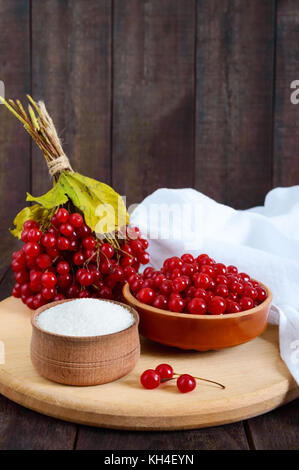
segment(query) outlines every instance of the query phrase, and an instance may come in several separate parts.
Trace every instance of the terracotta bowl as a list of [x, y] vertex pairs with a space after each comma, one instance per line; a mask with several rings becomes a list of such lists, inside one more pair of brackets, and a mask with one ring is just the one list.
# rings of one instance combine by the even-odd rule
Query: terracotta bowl
[[40, 375], [48, 379], [64, 384], [70, 385], [85, 386], [101, 384], [113, 381], [129, 373], [135, 367], [140, 355], [140, 346], [138, 330], [139, 317], [135, 309], [119, 302], [114, 302], [128, 309], [135, 318], [135, 322], [128, 328], [116, 333], [99, 336], [78, 337], [66, 336], [46, 331], [39, 327], [36, 320], [41, 312], [58, 304], [70, 301], [74, 299], [69, 299], [47, 304], [34, 312], [31, 319], [32, 328], [31, 351], [31, 361]]
[[216, 350], [241, 344], [249, 341], [261, 334], [266, 329], [272, 298], [272, 294], [269, 288], [263, 285], [267, 292], [268, 296], [266, 300], [257, 307], [246, 311], [235, 314], [227, 314], [218, 316], [208, 315], [196, 315], [181, 313], [176, 313], [152, 307], [140, 302], [132, 295], [128, 283], [123, 287], [123, 294], [127, 303], [138, 311], [140, 318], [140, 323], [139, 330], [142, 335], [152, 340], [165, 345], [177, 347], [186, 350], [196, 350], [201, 351]]

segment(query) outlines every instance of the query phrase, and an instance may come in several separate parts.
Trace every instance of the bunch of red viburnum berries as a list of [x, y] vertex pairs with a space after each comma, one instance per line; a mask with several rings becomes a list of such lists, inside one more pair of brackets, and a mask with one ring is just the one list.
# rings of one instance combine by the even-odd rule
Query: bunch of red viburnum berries
[[20, 298], [31, 309], [36, 309], [47, 303], [68, 298], [97, 298], [122, 300], [122, 288], [127, 279], [138, 272], [140, 264], [147, 264], [149, 260], [149, 255], [146, 251], [148, 244], [147, 240], [141, 236], [140, 230], [136, 227], [126, 227], [123, 235], [107, 240], [98, 239], [85, 223], [81, 213], [70, 213], [65, 208], [60, 208], [52, 217], [48, 229], [43, 232], [37, 221], [27, 220], [24, 224], [21, 239], [24, 243], [21, 249], [13, 253], [11, 266], [14, 272], [16, 282], [13, 289], [13, 296]]

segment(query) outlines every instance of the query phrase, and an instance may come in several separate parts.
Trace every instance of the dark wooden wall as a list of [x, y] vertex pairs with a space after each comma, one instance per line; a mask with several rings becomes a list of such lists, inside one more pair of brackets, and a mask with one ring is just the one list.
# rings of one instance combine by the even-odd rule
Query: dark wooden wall
[[[27, 91], [37, 99], [44, 99], [63, 139], [66, 151], [78, 171], [112, 184], [130, 203], [137, 202], [159, 187], [193, 187], [220, 201], [242, 209], [261, 203], [268, 190], [277, 185], [299, 184], [299, 162], [296, 154], [299, 143], [299, 129], [296, 125], [299, 107], [290, 103], [290, 82], [299, 78], [299, 0], [0, 0], [0, 79], [5, 82], [7, 97], [24, 99]], [[38, 195], [49, 188], [49, 177], [40, 151], [31, 142], [19, 123], [0, 105], [0, 210], [2, 247], [8, 237], [6, 233], [15, 213], [23, 207], [26, 190]]]

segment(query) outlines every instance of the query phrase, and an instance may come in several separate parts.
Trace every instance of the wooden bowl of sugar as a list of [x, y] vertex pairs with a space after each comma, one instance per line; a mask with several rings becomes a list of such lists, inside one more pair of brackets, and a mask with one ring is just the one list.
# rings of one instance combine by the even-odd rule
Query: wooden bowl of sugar
[[119, 302], [107, 300], [83, 298], [84, 299], [69, 299], [51, 303], [44, 306], [34, 312], [31, 319], [32, 327], [31, 352], [31, 360], [35, 368], [41, 376], [56, 382], [69, 385], [84, 386], [96, 385], [111, 382], [129, 373], [135, 367], [140, 355], [140, 346], [138, 330], [139, 318], [135, 309]]

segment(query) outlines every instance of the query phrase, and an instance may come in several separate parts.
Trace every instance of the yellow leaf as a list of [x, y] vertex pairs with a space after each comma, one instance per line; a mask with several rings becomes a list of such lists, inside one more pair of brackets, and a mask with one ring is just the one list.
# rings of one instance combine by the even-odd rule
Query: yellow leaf
[[108, 185], [97, 181], [91, 178], [82, 175], [76, 172], [72, 173], [66, 171], [61, 173], [58, 183], [62, 186], [64, 194], [67, 194], [75, 206], [83, 212], [87, 224], [92, 230], [102, 234], [112, 232], [127, 224], [129, 220], [125, 205], [120, 195], [116, 192]]
[[37, 221], [41, 226], [47, 224], [53, 211], [49, 211], [49, 210], [44, 208], [38, 204], [28, 207], [26, 207], [19, 212], [14, 220], [15, 229], [9, 231], [13, 234], [13, 235], [20, 239], [23, 228], [24, 222], [30, 219]]
[[27, 192], [27, 196], [26, 200], [29, 201], [33, 201], [38, 203], [44, 207], [45, 208], [49, 209], [65, 204], [68, 200], [68, 198], [64, 191], [64, 189], [60, 183], [60, 178], [57, 183], [54, 185], [52, 189], [45, 194], [41, 196], [37, 197], [34, 197], [28, 193]]

